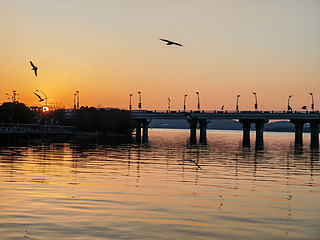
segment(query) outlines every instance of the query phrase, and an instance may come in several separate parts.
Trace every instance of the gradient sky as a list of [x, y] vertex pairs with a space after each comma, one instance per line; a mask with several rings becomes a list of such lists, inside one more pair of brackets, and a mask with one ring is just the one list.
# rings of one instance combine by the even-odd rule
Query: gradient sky
[[[142, 104], [144, 109], [167, 109], [167, 97], [171, 98], [171, 109], [183, 109], [183, 94], [188, 94], [187, 109], [196, 109], [196, 91], [200, 92], [201, 109], [218, 109], [224, 104], [226, 109], [235, 110], [236, 94], [242, 94], [239, 100], [240, 110], [253, 110], [254, 102], [253, 91], [257, 92], [259, 109], [266, 110], [286, 110], [288, 95], [292, 95], [291, 104], [294, 110], [300, 109], [302, 105], [311, 105], [309, 92], [313, 92], [315, 99], [315, 108], [320, 109], [320, 0], [203, 0], [199, 1], [193, 0], [125, 0], [0, 0], [0, 102], [8, 101], [5, 93], [12, 93], [13, 88], [20, 93], [20, 100], [30, 106], [37, 105], [37, 99], [33, 92], [38, 89], [46, 93], [50, 104], [69, 107], [73, 107], [73, 92], [80, 90], [80, 105], [127, 108], [129, 103], [129, 94], [133, 93], [133, 107], [137, 108], [138, 96], [137, 91], [142, 91]], [[167, 46], [157, 38], [161, 37], [182, 43], [186, 47]], [[31, 70], [30, 59], [38, 66], [39, 71], [37, 79]]]

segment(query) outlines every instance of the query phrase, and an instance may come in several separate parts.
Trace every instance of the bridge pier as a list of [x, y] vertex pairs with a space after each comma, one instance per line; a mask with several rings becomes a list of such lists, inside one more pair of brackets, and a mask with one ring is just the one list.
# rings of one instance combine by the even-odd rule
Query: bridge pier
[[196, 144], [197, 142], [196, 134], [197, 124], [197, 119], [187, 119], [188, 122], [190, 127], [190, 144]]
[[310, 147], [313, 148], [319, 148], [319, 125], [320, 121], [318, 120], [314, 120], [309, 122], [311, 130], [311, 134]]
[[207, 139], [206, 135], [207, 131], [207, 124], [211, 121], [208, 119], [199, 119], [198, 122], [199, 120], [200, 134], [200, 144], [207, 144]]
[[148, 141], [148, 129], [149, 123], [152, 121], [144, 120], [142, 123], [143, 133], [142, 137], [142, 141], [143, 143], [147, 143]]
[[264, 120], [255, 120], [256, 134], [256, 149], [262, 149], [264, 145], [263, 138], [263, 134], [264, 124], [268, 121], [263, 119]]
[[243, 147], [250, 147], [250, 131], [251, 123], [253, 123], [255, 124], [256, 132], [256, 140], [255, 145], [256, 149], [262, 149], [264, 145], [263, 136], [263, 134], [264, 124], [268, 122], [268, 120], [266, 119], [240, 119], [239, 122], [242, 123], [243, 133]]
[[[148, 131], [149, 123], [152, 121], [149, 119], [136, 119], [136, 142], [141, 143], [141, 136], [142, 138], [142, 143], [147, 143], [148, 141]], [[142, 127], [142, 132], [141, 130]]]
[[305, 122], [304, 120], [295, 120], [291, 119], [290, 122], [293, 123], [294, 123], [295, 131], [295, 146], [302, 146], [303, 144], [303, 126]]
[[242, 123], [243, 133], [243, 147], [250, 147], [250, 132], [251, 122], [246, 120], [241, 120], [238, 122]]
[[141, 143], [141, 120], [135, 120], [136, 122], [136, 142]]

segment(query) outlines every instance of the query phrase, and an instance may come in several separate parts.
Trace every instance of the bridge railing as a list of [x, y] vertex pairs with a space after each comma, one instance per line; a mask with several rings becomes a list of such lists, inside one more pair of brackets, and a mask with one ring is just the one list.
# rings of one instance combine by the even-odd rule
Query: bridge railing
[[249, 113], [256, 114], [320, 114], [319, 110], [315, 111], [273, 111], [275, 110], [267, 111], [262, 111], [264, 110], [258, 111], [245, 111], [225, 110], [205, 110], [199, 111], [189, 110], [187, 111], [179, 110], [132, 110], [132, 113], [138, 113], [136, 114], [143, 113], [157, 113], [162, 114], [186, 114], [190, 113], [202, 114], [200, 113], [209, 114], [251, 114]]

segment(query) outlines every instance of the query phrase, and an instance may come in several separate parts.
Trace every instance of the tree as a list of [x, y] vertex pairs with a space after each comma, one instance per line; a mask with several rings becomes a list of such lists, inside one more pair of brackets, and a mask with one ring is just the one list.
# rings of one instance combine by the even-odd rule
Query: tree
[[0, 122], [3, 123], [21, 123], [23, 124], [34, 123], [35, 119], [34, 117], [35, 117], [34, 113], [23, 103], [15, 102], [14, 103], [10, 102], [4, 102], [0, 107]]

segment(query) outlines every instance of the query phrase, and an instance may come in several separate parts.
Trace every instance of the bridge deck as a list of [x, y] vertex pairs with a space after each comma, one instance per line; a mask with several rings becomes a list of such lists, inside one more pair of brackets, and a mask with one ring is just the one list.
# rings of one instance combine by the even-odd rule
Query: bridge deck
[[316, 120], [320, 120], [320, 111], [310, 112], [288, 112], [282, 111], [284, 112], [266, 111], [243, 111], [239, 112], [221, 111], [213, 111], [209, 112], [209, 111], [204, 112], [194, 111], [187, 112], [173, 111], [169, 112], [167, 111], [161, 112], [163, 111], [146, 111], [148, 110], [136, 111], [135, 110], [131, 112], [133, 119], [186, 119], [190, 118], [219, 120], [230, 119], [263, 119], [267, 120], [272, 119], [289, 119], [287, 120], [295, 119]]

